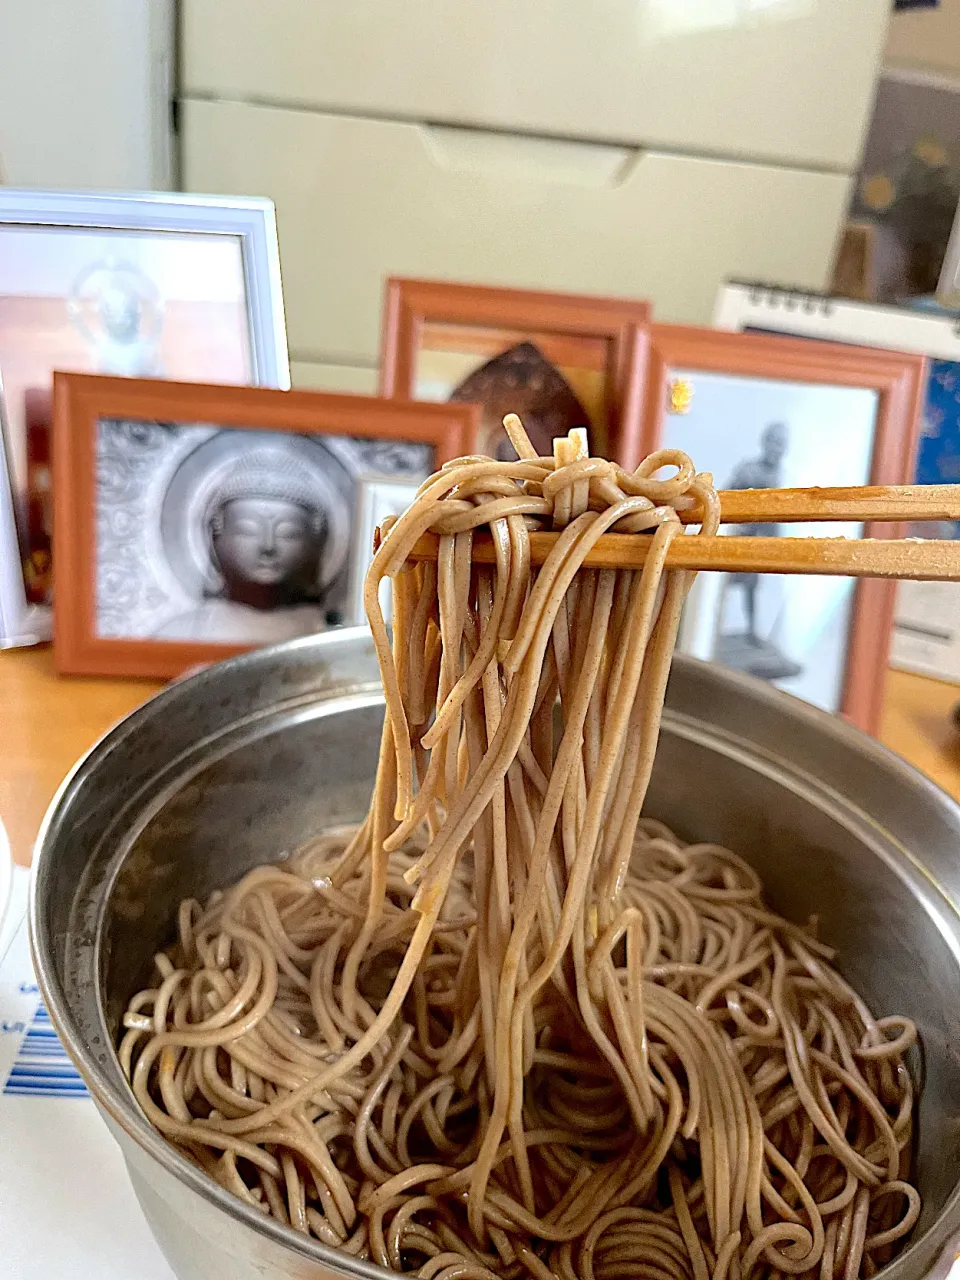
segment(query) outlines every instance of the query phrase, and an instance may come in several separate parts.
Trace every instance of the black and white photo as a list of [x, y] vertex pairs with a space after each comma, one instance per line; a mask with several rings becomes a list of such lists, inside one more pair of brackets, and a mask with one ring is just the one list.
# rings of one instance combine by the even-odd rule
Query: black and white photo
[[[699, 469], [711, 472], [718, 489], [740, 489], [864, 484], [870, 481], [880, 399], [873, 389], [786, 381], [713, 372], [674, 370], [671, 377], [688, 383], [691, 393], [683, 413], [667, 414], [663, 427], [663, 446], [680, 448], [695, 458]], [[841, 706], [856, 586], [853, 579], [737, 573], [699, 575], [689, 596], [681, 626], [680, 649], [767, 680], [827, 710], [837, 711]], [[862, 526], [841, 524], [721, 525], [722, 533], [744, 536], [860, 536]]]
[[99, 424], [96, 453], [96, 634], [101, 638], [251, 645], [272, 643], [362, 619], [362, 602], [355, 591], [372, 554], [372, 525], [358, 529], [357, 510], [382, 520], [382, 501], [372, 508], [363, 495], [403, 494], [406, 502], [433, 466], [433, 451], [428, 445], [162, 422], [103, 419]]

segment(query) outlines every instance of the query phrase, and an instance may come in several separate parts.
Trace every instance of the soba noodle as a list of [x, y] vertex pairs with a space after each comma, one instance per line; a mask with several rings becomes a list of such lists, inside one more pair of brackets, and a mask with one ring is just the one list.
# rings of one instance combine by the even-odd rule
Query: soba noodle
[[[686, 845], [641, 812], [656, 747], [664, 691], [688, 576], [663, 567], [683, 506], [696, 507], [705, 533], [715, 532], [720, 511], [712, 483], [680, 452], [658, 452], [631, 474], [559, 441], [555, 458], [537, 458], [515, 419], [509, 427], [520, 461], [462, 458], [434, 475], [383, 539], [367, 580], [366, 601], [387, 703], [375, 790], [367, 818], [355, 832], [329, 832], [286, 863], [257, 867], [226, 892], [180, 906], [178, 942], [157, 958], [157, 983], [130, 1001], [119, 1057], [146, 1116], [191, 1160], [253, 1208], [341, 1250], [429, 1280], [628, 1280], [871, 1276], [893, 1254], [921, 1209], [910, 1174], [913, 1090], [904, 1059], [916, 1036], [907, 1018], [875, 1016], [832, 967], [828, 948], [766, 907], [757, 875], [737, 855], [712, 845]], [[650, 539], [643, 571], [579, 568], [598, 536], [612, 530]], [[530, 568], [530, 530], [561, 531], [546, 565]], [[411, 563], [409, 551], [426, 531], [440, 536], [436, 562]], [[382, 579], [393, 578], [393, 640], [389, 639], [377, 596]], [[474, 563], [476, 532], [492, 534], [494, 563]]]

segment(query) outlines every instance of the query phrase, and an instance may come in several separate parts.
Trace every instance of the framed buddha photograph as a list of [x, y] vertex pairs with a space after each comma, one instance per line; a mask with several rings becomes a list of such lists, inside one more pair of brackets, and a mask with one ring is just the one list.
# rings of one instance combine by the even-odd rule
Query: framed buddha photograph
[[400, 503], [405, 506], [422, 480], [448, 460], [474, 451], [479, 412], [474, 405], [401, 404], [360, 396], [56, 374], [54, 388], [54, 556], [58, 567], [53, 654], [60, 673], [170, 677], [237, 652], [363, 621], [362, 581], [373, 552], [373, 528]]
[[[650, 375], [643, 430], [643, 453], [662, 447], [683, 449], [701, 471], [711, 472], [718, 490], [909, 483], [913, 480], [926, 379], [926, 361], [920, 356], [756, 334], [738, 334], [681, 326], [652, 325]], [[681, 622], [678, 650], [755, 676], [874, 733], [878, 728], [896, 601], [895, 582], [805, 575], [703, 573], [694, 581]], [[750, 536], [898, 537], [907, 533], [899, 524], [773, 524], [721, 525], [720, 533]]]
[[4, 453], [0, 464], [0, 646], [32, 643], [50, 638], [53, 584], [51, 482], [52, 383], [54, 370], [110, 375], [288, 388], [289, 370], [274, 204], [267, 199], [156, 193], [130, 195], [59, 191], [39, 192], [0, 187], [0, 431]]
[[503, 416], [512, 411], [520, 416], [535, 447], [545, 456], [552, 452], [552, 440], [577, 427], [588, 429], [591, 452], [631, 464], [638, 447], [650, 306], [646, 301], [397, 278], [388, 280], [385, 292], [379, 392], [387, 398], [452, 403], [475, 403], [482, 407], [478, 451], [505, 460], [516, 456], [502, 427]]

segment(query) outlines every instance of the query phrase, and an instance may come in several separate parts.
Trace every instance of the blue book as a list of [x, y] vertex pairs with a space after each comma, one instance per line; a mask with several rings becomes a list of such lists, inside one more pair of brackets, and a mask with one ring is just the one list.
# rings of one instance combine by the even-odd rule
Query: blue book
[[[916, 482], [920, 484], [960, 483], [960, 361], [935, 360], [931, 362], [916, 468]], [[960, 537], [960, 522], [953, 526], [952, 537]], [[940, 536], [946, 536], [948, 531], [943, 529]]]

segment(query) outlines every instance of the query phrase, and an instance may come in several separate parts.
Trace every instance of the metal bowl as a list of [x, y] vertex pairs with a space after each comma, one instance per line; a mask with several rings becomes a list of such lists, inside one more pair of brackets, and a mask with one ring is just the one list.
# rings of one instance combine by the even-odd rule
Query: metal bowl
[[[230, 884], [257, 862], [277, 858], [320, 828], [360, 818], [372, 787], [382, 714], [379, 677], [368, 632], [359, 628], [310, 638], [240, 657], [170, 687], [115, 728], [73, 771], [47, 815], [37, 849], [30, 922], [36, 967], [50, 1015], [121, 1147], [137, 1194], [170, 1265], [181, 1280], [302, 1280], [338, 1276], [384, 1277], [381, 1268], [349, 1258], [264, 1217], [210, 1181], [169, 1146], [141, 1115], [113, 1053], [122, 1010], [148, 975], [153, 952], [169, 941], [178, 902]], [[773, 906], [796, 921], [818, 914], [824, 939], [840, 948], [840, 968], [879, 1013], [906, 1013], [918, 1021], [924, 1050], [913, 1065], [923, 1081], [917, 1159], [924, 1210], [911, 1244], [883, 1273], [889, 1280], [914, 1280], [947, 1270], [960, 1213], [960, 808], [931, 783], [872, 741], [844, 724], [758, 682], [690, 660], [675, 661], [648, 808], [687, 838], [727, 843], [747, 857], [763, 877]]]

